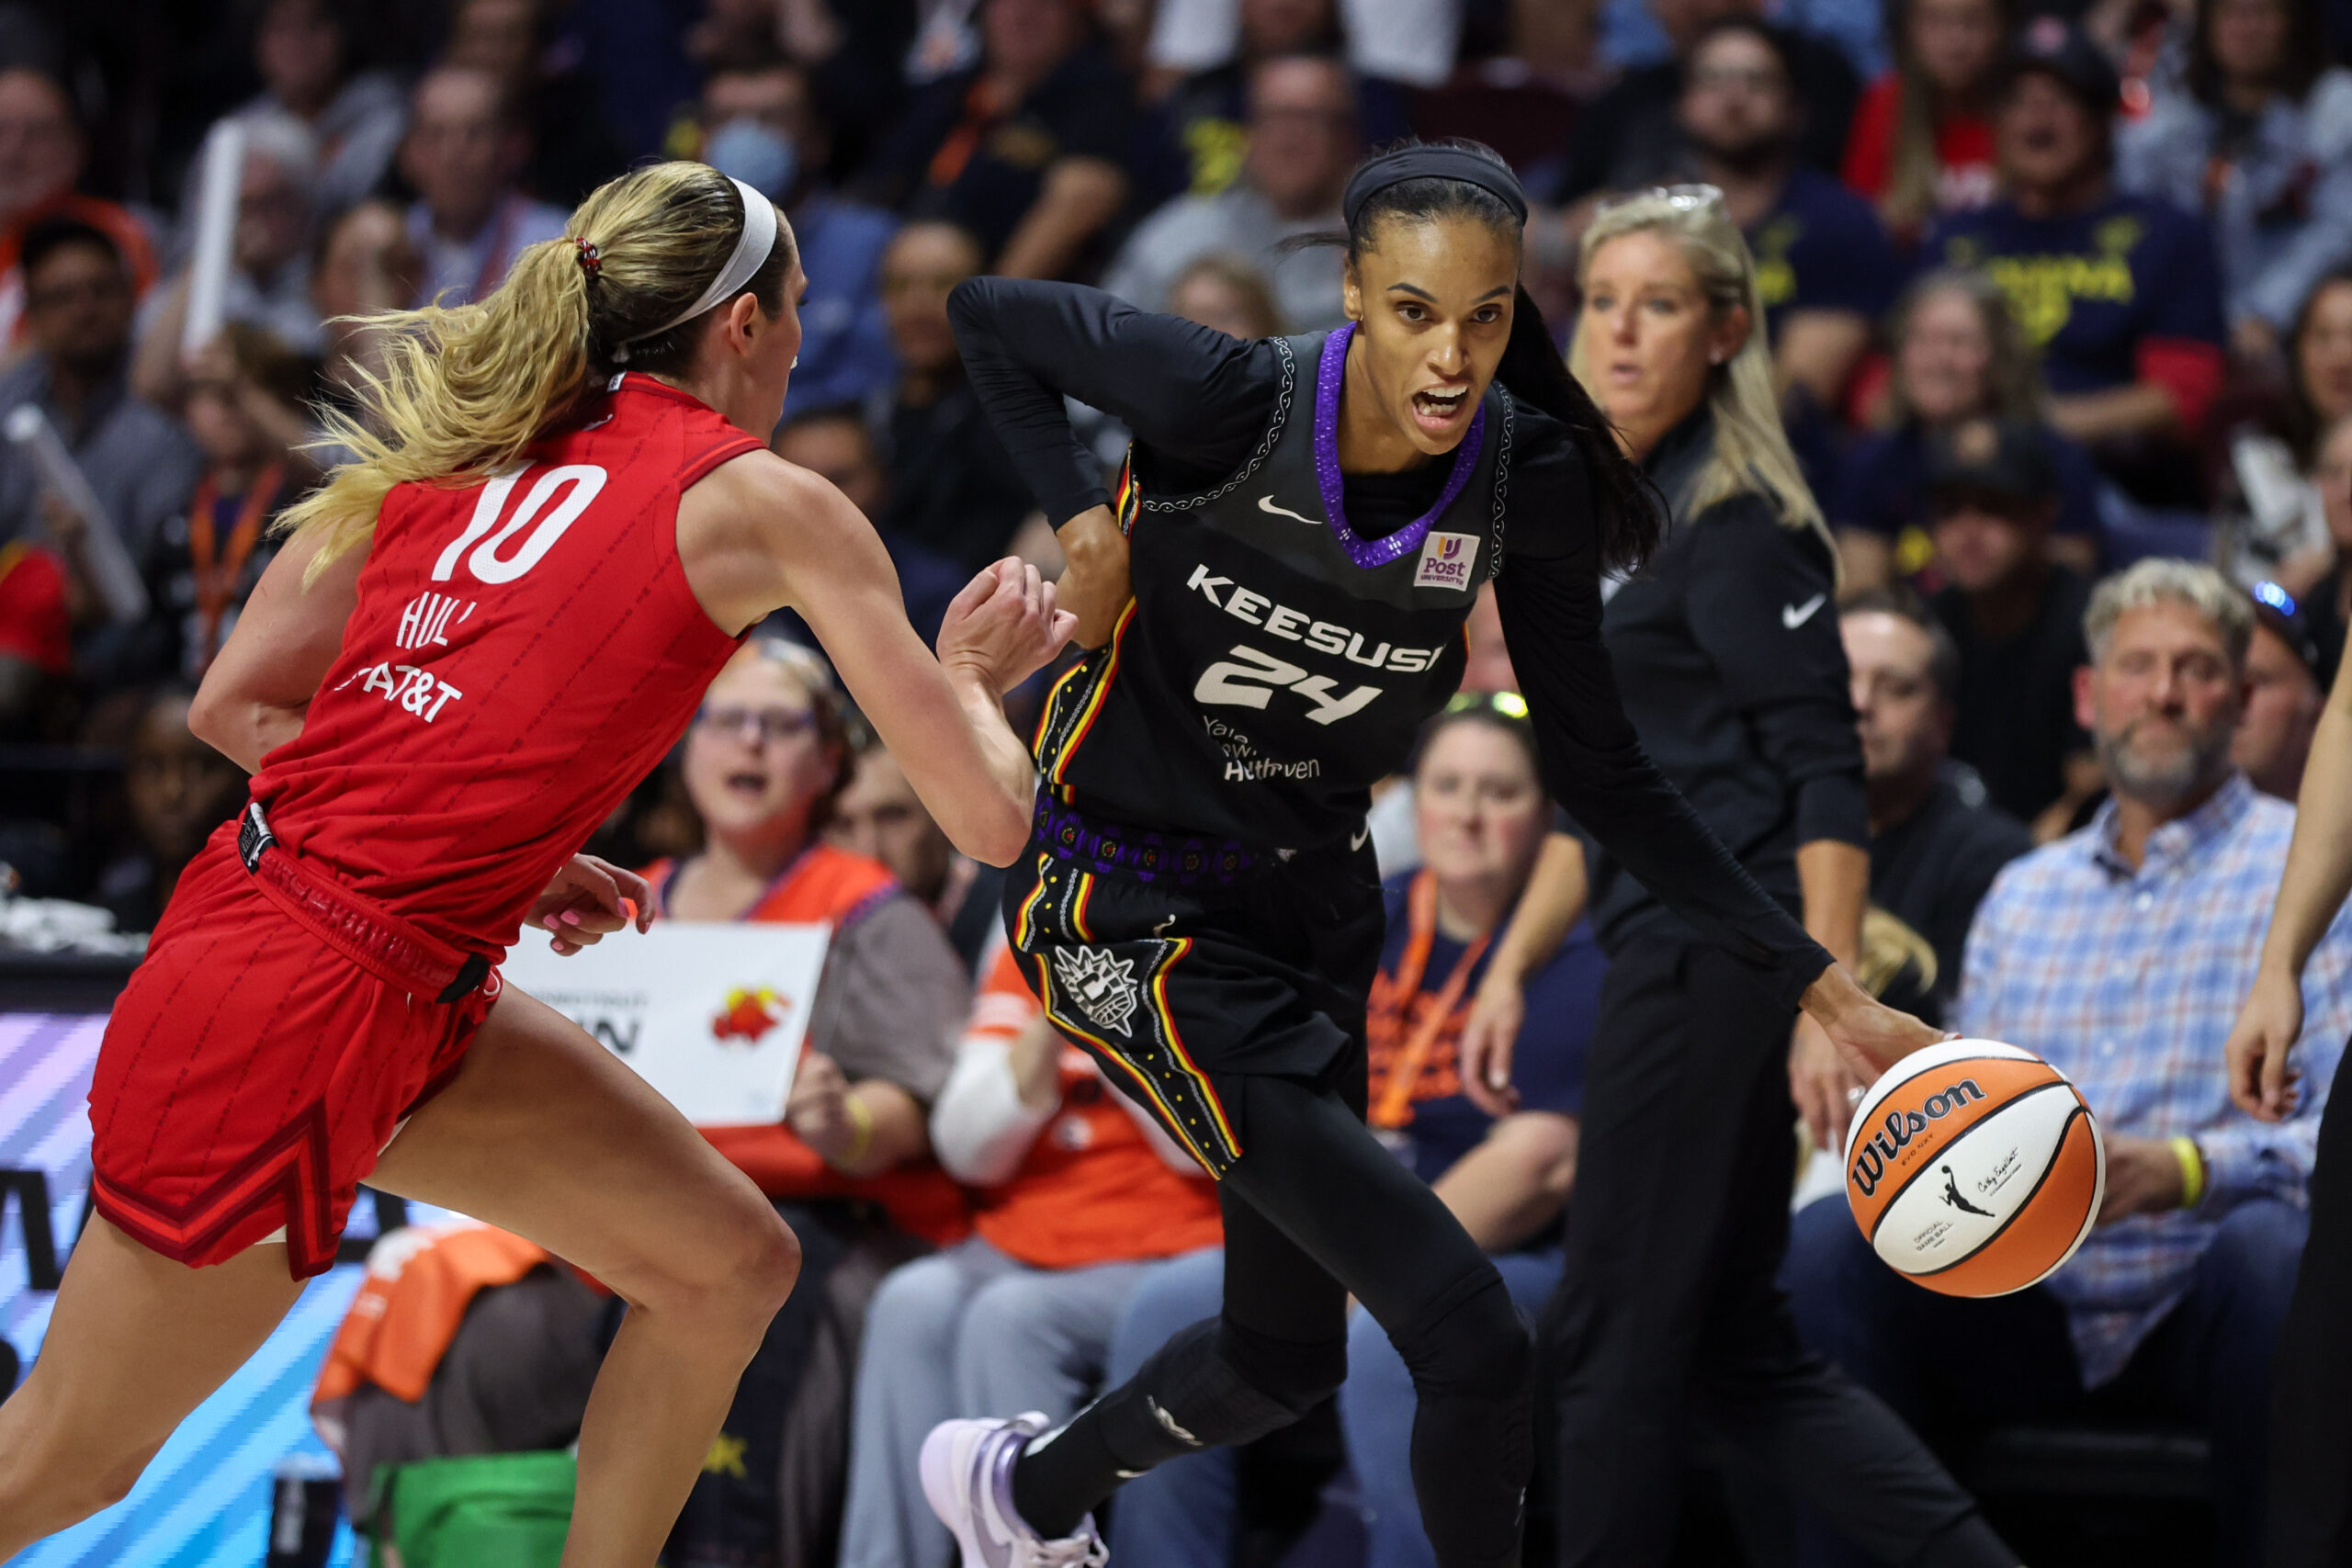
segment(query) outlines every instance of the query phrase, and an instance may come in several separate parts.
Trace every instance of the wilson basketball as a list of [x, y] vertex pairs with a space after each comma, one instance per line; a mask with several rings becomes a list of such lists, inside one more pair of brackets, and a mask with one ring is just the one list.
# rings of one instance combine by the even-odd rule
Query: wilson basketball
[[1902, 1059], [1871, 1088], [1858, 1107], [1847, 1153], [1849, 1201], [1858, 1224], [1883, 1262], [1924, 1287], [1953, 1296], [1987, 1297], [2018, 1292], [2039, 1282], [2069, 1258], [2092, 1227], [2104, 1193], [2104, 1144], [2091, 1111], [2066, 1076], [2030, 1052], [1995, 1041], [1964, 1039], [1932, 1045]]

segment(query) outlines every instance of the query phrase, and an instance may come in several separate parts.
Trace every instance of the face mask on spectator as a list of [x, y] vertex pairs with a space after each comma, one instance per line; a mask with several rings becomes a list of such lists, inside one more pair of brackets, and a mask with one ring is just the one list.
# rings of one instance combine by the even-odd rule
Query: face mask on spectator
[[704, 161], [721, 173], [747, 184], [778, 200], [792, 189], [798, 173], [798, 152], [793, 140], [784, 132], [757, 119], [740, 118], [727, 121], [713, 131], [707, 140]]

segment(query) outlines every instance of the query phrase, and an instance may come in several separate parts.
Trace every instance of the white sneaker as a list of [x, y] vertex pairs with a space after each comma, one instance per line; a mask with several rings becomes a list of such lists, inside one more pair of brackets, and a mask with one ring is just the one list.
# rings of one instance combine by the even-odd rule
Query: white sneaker
[[1021, 1518], [1012, 1501], [1012, 1472], [1014, 1464], [1030, 1441], [1046, 1431], [1048, 1424], [1043, 1414], [1032, 1412], [1012, 1420], [962, 1419], [943, 1422], [927, 1436], [921, 1451], [920, 1472], [926, 1499], [959, 1544], [962, 1568], [1104, 1568], [1109, 1555], [1089, 1515], [1074, 1536], [1045, 1539]]

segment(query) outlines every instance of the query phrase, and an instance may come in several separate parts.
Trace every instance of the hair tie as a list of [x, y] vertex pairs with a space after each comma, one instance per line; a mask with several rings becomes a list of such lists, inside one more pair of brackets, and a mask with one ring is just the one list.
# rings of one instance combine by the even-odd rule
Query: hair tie
[[595, 243], [586, 238], [567, 236], [577, 249], [577, 260], [583, 272], [593, 279], [601, 275], [601, 256], [599, 248]]

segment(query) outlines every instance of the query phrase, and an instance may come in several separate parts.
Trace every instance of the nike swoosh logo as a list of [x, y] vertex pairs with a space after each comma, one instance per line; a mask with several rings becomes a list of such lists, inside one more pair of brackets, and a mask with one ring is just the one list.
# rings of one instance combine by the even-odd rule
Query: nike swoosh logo
[[1792, 630], [1804, 626], [1826, 602], [1826, 593], [1818, 593], [1802, 605], [1785, 605], [1781, 612], [1781, 618], [1785, 628]]
[[1317, 525], [1317, 521], [1276, 503], [1271, 494], [1261, 498], [1258, 504], [1261, 511], [1270, 513], [1282, 515], [1310, 525]]
[[1370, 828], [1366, 826], [1351, 836], [1350, 846], [1351, 852], [1360, 851], [1368, 840], [1371, 835]]

